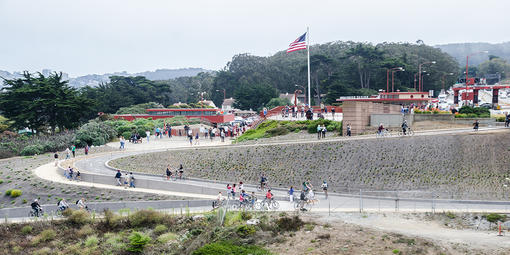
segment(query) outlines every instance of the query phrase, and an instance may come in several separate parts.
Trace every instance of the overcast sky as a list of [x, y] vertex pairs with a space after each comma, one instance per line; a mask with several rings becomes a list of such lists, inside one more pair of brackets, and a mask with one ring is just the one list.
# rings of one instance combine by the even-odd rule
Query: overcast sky
[[462, 0], [338, 0], [334, 1], [240, 0], [182, 0], [178, 1], [162, 0], [0, 0], [0, 70], [14, 71], [50, 69], [69, 73], [72, 77], [80, 75], [120, 71], [137, 72], [166, 68], [199, 67], [216, 70], [223, 68], [233, 55], [240, 53], [268, 56], [280, 50], [285, 50], [289, 43], [305, 32], [309, 25], [312, 44], [334, 41], [393, 42], [415, 42], [418, 38], [430, 45], [457, 42], [487, 42], [496, 43], [510, 41], [510, 1], [496, 0]]

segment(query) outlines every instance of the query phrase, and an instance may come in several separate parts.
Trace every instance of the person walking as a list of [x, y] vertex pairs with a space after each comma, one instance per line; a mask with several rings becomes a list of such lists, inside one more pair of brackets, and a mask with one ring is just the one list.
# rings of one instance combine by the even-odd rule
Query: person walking
[[232, 194], [232, 186], [231, 188], [230, 184], [228, 184], [226, 185], [227, 193], [226, 191], [227, 195], [227, 199], [231, 199], [230, 198]]
[[170, 166], [168, 165], [166, 169], [166, 174], [167, 180], [170, 180], [170, 178], [172, 174], [171, 169], [170, 171]]
[[169, 123], [168, 125], [167, 123], [168, 127], [168, 137], [171, 138], [172, 138], [172, 128]]
[[479, 127], [479, 122], [480, 121], [476, 120], [475, 121], [473, 124], [473, 129], [476, 131], [478, 131]]
[[351, 123], [347, 124], [347, 136], [349, 136], [350, 138], [351, 134], [351, 124], [349, 124]]
[[71, 148], [72, 153], [73, 157], [74, 159], [76, 155], [76, 146], [73, 144]]
[[267, 115], [267, 111], [268, 111], [266, 107], [263, 108], [263, 114], [265, 120]]
[[58, 163], [58, 158], [59, 156], [56, 150], [54, 153], [54, 166], [57, 167]]
[[199, 145], [199, 139], [200, 135], [199, 137], [199, 132], [197, 132], [195, 136], [195, 145]]
[[322, 128], [320, 124], [317, 126], [317, 137], [320, 141], [322, 130]]
[[130, 172], [129, 177], [129, 187], [131, 188], [135, 188], [135, 179], [132, 172]]
[[221, 142], [224, 142], [225, 138], [225, 133], [223, 129], [222, 129], [220, 134]]
[[120, 170], [117, 170], [117, 172], [114, 178], [116, 179], [117, 185], [118, 186], [122, 186], [121, 179], [122, 174], [121, 174]]
[[119, 149], [122, 150], [125, 148], [125, 140], [123, 136], [120, 136], [120, 145]]
[[191, 147], [193, 145], [192, 141], [193, 143], [193, 134], [191, 128], [189, 128], [187, 132], [188, 137], [190, 144]]
[[88, 144], [86, 144], [85, 148], [84, 146], [84, 151], [85, 155], [88, 155], [89, 149], [90, 148]]
[[149, 130], [146, 130], [146, 136], [147, 142], [150, 142], [150, 135], [151, 135]]
[[334, 121], [335, 117], [335, 110], [336, 112], [335, 106], [332, 106], [331, 108], [332, 118]]
[[75, 176], [75, 180], [77, 181], [81, 181], [81, 174], [79, 170], [78, 169]]
[[70, 167], [69, 172], [69, 180], [71, 180], [72, 182], [73, 178], [74, 172], [72, 167], [71, 169]]
[[325, 195], [325, 199], [328, 199], [328, 190], [327, 192], [328, 188], [328, 185], [326, 181], [324, 180], [321, 186], [322, 189]]
[[65, 152], [66, 154], [66, 160], [70, 158], [71, 152], [69, 148], [66, 148]]
[[232, 196], [235, 200], [236, 190], [236, 186], [235, 182], [232, 186], [231, 193], [232, 191]]
[[124, 187], [126, 190], [129, 186], [129, 176], [127, 172], [125, 172], [124, 176], [124, 180], [123, 185], [124, 183]]
[[294, 197], [293, 193], [294, 195], [294, 190], [293, 186], [290, 186], [290, 188], [288, 192], [289, 196], [289, 201], [292, 202], [294, 201]]
[[323, 125], [322, 128], [321, 132], [322, 134], [322, 138], [326, 138], [326, 134], [327, 130], [326, 125]]

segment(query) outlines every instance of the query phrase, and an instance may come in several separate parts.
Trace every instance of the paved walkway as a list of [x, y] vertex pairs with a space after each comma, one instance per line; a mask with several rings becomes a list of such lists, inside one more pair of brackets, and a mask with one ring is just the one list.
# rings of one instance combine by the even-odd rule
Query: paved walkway
[[[478, 201], [456, 200], [408, 199], [387, 197], [383, 198], [365, 196], [361, 197], [350, 194], [331, 194], [329, 200], [321, 199], [319, 203], [313, 206], [313, 211], [324, 212], [371, 211], [427, 212], [436, 211], [481, 212], [507, 212], [510, 207], [510, 202], [504, 201]], [[332, 138], [323, 140], [288, 141], [260, 144], [231, 145], [226, 140], [223, 144], [217, 139], [213, 141], [201, 141], [200, 145], [192, 146], [182, 137], [167, 138], [140, 144], [128, 144], [126, 150], [79, 157], [72, 163], [84, 174], [91, 173], [104, 175], [113, 177], [114, 170], [105, 165], [109, 160], [144, 153], [169, 150], [190, 150], [224, 146], [237, 147], [270, 146], [268, 145], [285, 144], [316, 143], [349, 140], [375, 139], [375, 135], [367, 135], [347, 138], [343, 137]], [[65, 179], [51, 163], [34, 169], [34, 173], [39, 177], [51, 181], [84, 186], [114, 189], [124, 189], [113, 185], [101, 184], [87, 182], [76, 182]], [[216, 194], [205, 194], [189, 192], [185, 190], [175, 191], [136, 188], [127, 190], [132, 191], [195, 198], [214, 199]], [[223, 190], [227, 182], [223, 182], [195, 179], [189, 179], [173, 182], [192, 187], [205, 187]], [[416, 136], [422, 136], [442, 134], [452, 134], [473, 133], [472, 129], [451, 129], [416, 132]], [[163, 176], [134, 173], [138, 180], [142, 179], [148, 181], [163, 181]], [[504, 132], [504, 128], [482, 128], [479, 132]], [[286, 191], [275, 189], [273, 193], [281, 199], [286, 197]], [[281, 210], [293, 210], [293, 204], [281, 201], [282, 205]], [[246, 185], [245, 189], [249, 192], [256, 190], [254, 185]], [[119, 143], [110, 143], [107, 145], [116, 148]], [[398, 139], [393, 137], [377, 139]], [[318, 192], [317, 197], [322, 198], [322, 194]], [[63, 166], [70, 162], [62, 162]], [[261, 192], [258, 196], [264, 196]]]

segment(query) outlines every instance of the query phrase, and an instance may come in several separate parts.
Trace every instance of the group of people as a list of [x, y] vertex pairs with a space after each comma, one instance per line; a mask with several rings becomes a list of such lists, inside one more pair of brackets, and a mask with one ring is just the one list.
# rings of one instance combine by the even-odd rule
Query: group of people
[[135, 188], [135, 177], [134, 177], [132, 172], [129, 173], [127, 172], [123, 175], [120, 170], [117, 170], [117, 172], [115, 175], [116, 182], [117, 186], [124, 186], [125, 189], [130, 188]]
[[71, 166], [68, 166], [68, 168], [64, 170], [64, 177], [72, 181], [72, 180], [81, 181], [81, 174], [79, 170], [76, 170], [76, 173], [74, 170]]
[[327, 129], [325, 125], [320, 125], [320, 123], [317, 127], [317, 136], [318, 134], [317, 138], [319, 139], [324, 138], [326, 138], [326, 135]]
[[[32, 213], [35, 217], [39, 217], [43, 216], [43, 211], [42, 207], [38, 201], [38, 199], [34, 199], [34, 200], [31, 204]], [[61, 198], [57, 203], [57, 210], [61, 212], [65, 211], [66, 209], [70, 208], [70, 206], [63, 197], [62, 199]], [[79, 210], [89, 210], [88, 206], [85, 204], [85, 200], [83, 197], [76, 201], [76, 204]]]
[[175, 175], [172, 173], [170, 165], [168, 165], [165, 172], [166, 178], [168, 180], [170, 180], [173, 176], [176, 180], [177, 176], [180, 180], [181, 179], [183, 178], [184, 170], [183, 166], [181, 163], [179, 167], [175, 172]]

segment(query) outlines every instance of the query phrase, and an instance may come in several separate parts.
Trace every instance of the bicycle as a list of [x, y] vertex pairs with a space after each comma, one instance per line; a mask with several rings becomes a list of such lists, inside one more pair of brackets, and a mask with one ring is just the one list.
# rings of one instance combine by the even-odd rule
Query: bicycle
[[[413, 132], [411, 128], [407, 128], [406, 130], [406, 134], [405, 135], [408, 136], [413, 136], [414, 134], [414, 130]], [[398, 133], [398, 136], [404, 136], [404, 135], [403, 131], [401, 129]]]
[[[261, 191], [270, 190], [271, 188], [268, 184], [267, 180], [266, 182], [261, 185], [257, 185], [257, 191]], [[264, 187], [261, 187], [262, 186]]]
[[44, 209], [40, 208], [36, 210], [35, 209], [31, 209], [29, 213], [28, 212], [28, 217], [39, 217], [43, 216], [43, 210]]
[[392, 135], [389, 131], [388, 129], [385, 129], [380, 132], [378, 130], [376, 133], [376, 137], [378, 138], [387, 137], [391, 137]]
[[296, 210], [300, 210], [303, 202], [303, 206], [302, 208], [307, 209], [305, 210], [310, 211], [315, 204], [315, 201], [308, 199], [304, 200], [295, 200], [294, 203], [294, 207]]
[[280, 208], [280, 204], [276, 201], [274, 199], [268, 200], [269, 199], [265, 199], [260, 202], [256, 202], [255, 204], [255, 208], [258, 210], [276, 210]]

